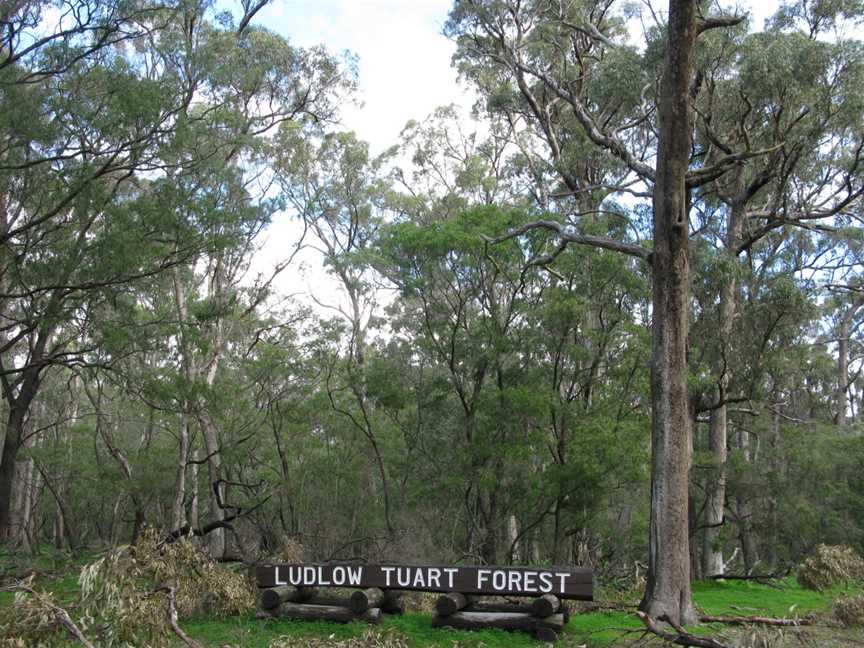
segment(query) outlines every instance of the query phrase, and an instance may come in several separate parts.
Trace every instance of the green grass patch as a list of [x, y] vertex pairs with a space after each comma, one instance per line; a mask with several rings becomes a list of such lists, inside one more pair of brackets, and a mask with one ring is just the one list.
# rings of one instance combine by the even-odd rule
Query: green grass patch
[[[837, 596], [862, 592], [861, 588], [844, 587], [822, 592], [807, 590], [800, 587], [792, 577], [769, 584], [749, 581], [710, 581], [694, 583], [693, 592], [696, 604], [703, 613], [711, 615], [789, 617], [828, 611]], [[206, 617], [181, 619], [181, 624], [187, 632], [207, 646], [239, 645], [245, 648], [268, 648], [276, 639], [309, 638], [337, 641], [362, 636], [367, 626], [362, 623], [343, 624], [323, 621], [312, 622], [281, 619], [260, 620], [251, 613], [234, 617]], [[394, 633], [404, 637], [410, 647], [510, 648], [533, 647], [542, 645], [525, 633], [510, 633], [498, 630], [466, 631], [433, 628], [431, 615], [412, 611], [402, 616], [387, 616], [378, 628], [383, 633]], [[632, 612], [605, 610], [573, 615], [566, 626], [560, 645], [599, 648], [627, 645], [641, 637], [642, 624]], [[78, 592], [77, 569], [68, 569], [44, 575], [38, 579], [37, 587], [50, 591], [62, 605], [71, 603]], [[703, 625], [689, 629], [696, 634], [714, 634], [731, 631], [727, 626]], [[12, 604], [12, 592], [0, 592], [0, 605]]]
[[841, 595], [854, 592], [855, 588], [836, 588], [820, 592], [801, 588], [792, 577], [767, 584], [754, 581], [708, 581], [693, 583], [694, 599], [701, 610], [706, 614], [713, 615], [782, 617], [803, 616], [812, 612], [819, 612], [827, 610], [832, 601]]
[[616, 611], [599, 611], [574, 615], [565, 627], [565, 636], [573, 636], [579, 644], [586, 644], [593, 647], [622, 645], [628, 636], [634, 639], [639, 636], [638, 630], [644, 627], [634, 614]]

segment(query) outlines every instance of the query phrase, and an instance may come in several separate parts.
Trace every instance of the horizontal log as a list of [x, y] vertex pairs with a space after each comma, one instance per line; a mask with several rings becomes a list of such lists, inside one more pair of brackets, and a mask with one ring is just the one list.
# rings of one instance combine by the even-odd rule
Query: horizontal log
[[563, 614], [559, 613], [543, 619], [539, 619], [528, 612], [472, 612], [460, 611], [449, 616], [443, 617], [436, 615], [432, 622], [433, 627], [448, 627], [470, 630], [492, 628], [513, 631], [522, 631], [532, 633], [539, 637], [550, 637], [542, 641], [552, 641], [562, 632], [565, 623]]
[[558, 612], [561, 606], [560, 599], [554, 595], [550, 594], [546, 594], [533, 600], [532, 605], [531, 605], [533, 614], [538, 617], [543, 618], [549, 617]]
[[538, 620], [529, 613], [511, 612], [465, 612], [461, 611], [445, 617], [435, 615], [432, 622], [433, 627], [451, 627], [457, 629], [466, 629], [470, 630], [492, 628], [514, 631], [534, 632]]
[[372, 608], [356, 615], [349, 607], [293, 603], [283, 603], [278, 609], [259, 612], [259, 618], [285, 618], [301, 620], [324, 620], [345, 623], [359, 620], [376, 624], [380, 622], [382, 612], [380, 608]]
[[322, 592], [300, 602], [309, 605], [315, 605], [332, 606], [350, 608], [350, 598], [347, 596], [340, 596], [331, 594], [327, 594]]
[[298, 587], [287, 585], [263, 590], [261, 594], [261, 606], [265, 609], [275, 609], [281, 604], [287, 602], [302, 602], [316, 595], [315, 588]]
[[362, 590], [357, 590], [352, 593], [350, 599], [350, 607], [356, 613], [361, 613], [371, 608], [380, 607], [384, 599], [384, 592], [379, 588], [369, 588]]
[[477, 600], [470, 603], [463, 611], [469, 612], [503, 612], [518, 613], [533, 614], [531, 606], [527, 603], [491, 602]]

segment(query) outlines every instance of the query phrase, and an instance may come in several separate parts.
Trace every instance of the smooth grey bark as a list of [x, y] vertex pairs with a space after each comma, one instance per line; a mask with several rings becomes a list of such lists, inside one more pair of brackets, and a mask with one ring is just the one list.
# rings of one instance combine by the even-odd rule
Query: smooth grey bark
[[725, 270], [725, 280], [721, 287], [717, 329], [720, 347], [717, 370], [717, 405], [710, 414], [709, 427], [709, 446], [713, 468], [712, 475], [706, 484], [705, 527], [703, 538], [702, 567], [703, 577], [719, 575], [724, 572], [722, 549], [719, 545], [719, 538], [724, 519], [724, 511], [726, 494], [728, 445], [728, 392], [735, 365], [731, 357], [731, 341], [738, 304], [737, 252], [743, 232], [745, 195], [740, 169], [736, 179], [736, 197], [729, 206], [729, 215], [725, 240], [724, 254], [729, 265]]
[[859, 295], [852, 303], [841, 312], [837, 335], [838, 349], [838, 366], [836, 398], [836, 424], [841, 427], [847, 425], [847, 413], [849, 406], [848, 391], [850, 383], [849, 376], [850, 338], [854, 316], [864, 304], [864, 295]]

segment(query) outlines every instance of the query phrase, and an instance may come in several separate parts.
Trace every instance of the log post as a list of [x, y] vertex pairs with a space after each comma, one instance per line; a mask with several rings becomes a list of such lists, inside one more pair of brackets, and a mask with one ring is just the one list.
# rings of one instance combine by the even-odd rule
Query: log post
[[544, 618], [549, 617], [558, 612], [562, 606], [559, 598], [552, 594], [546, 594], [534, 599], [531, 606], [533, 614], [540, 618]]
[[[562, 632], [567, 620], [564, 614], [558, 613], [545, 618], [535, 620], [535, 637], [543, 641], [555, 641], [560, 633]], [[552, 637], [550, 638], [541, 638], [541, 634], [544, 637]]]
[[402, 596], [402, 591], [398, 590], [384, 590], [384, 597], [380, 606], [383, 613], [400, 615], [405, 613], [405, 605]]
[[350, 607], [356, 613], [361, 613], [371, 608], [381, 607], [382, 602], [385, 598], [384, 593], [380, 588], [369, 588], [362, 590], [357, 590], [352, 593], [350, 599]]
[[438, 614], [443, 617], [449, 616], [467, 607], [473, 601], [473, 597], [470, 597], [458, 592], [450, 592], [439, 597], [436, 603], [436, 610]]

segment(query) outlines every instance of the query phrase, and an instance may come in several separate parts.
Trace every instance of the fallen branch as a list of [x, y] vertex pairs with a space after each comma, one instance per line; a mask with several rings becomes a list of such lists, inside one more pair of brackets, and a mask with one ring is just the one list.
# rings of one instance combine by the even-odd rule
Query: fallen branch
[[669, 623], [678, 634], [671, 633], [664, 630], [646, 613], [642, 611], [637, 611], [636, 614], [645, 626], [647, 631], [659, 637], [672, 644], [684, 646], [691, 646], [699, 648], [730, 648], [725, 644], [723, 644], [712, 638], [708, 637], [701, 637], [686, 632], [681, 626], [674, 622], [665, 615], [658, 618], [659, 621]]
[[817, 620], [815, 616], [809, 615], [805, 617], [797, 618], [775, 618], [756, 616], [723, 616], [703, 615], [698, 618], [703, 623], [721, 623], [731, 625], [764, 625], [784, 627], [792, 627], [806, 625], [813, 625]]
[[762, 581], [782, 580], [788, 576], [790, 572], [788, 571], [784, 573], [770, 574], [735, 575], [725, 574], [718, 574], [708, 577], [712, 580], [721, 580]]
[[175, 588], [170, 586], [163, 586], [149, 593], [152, 595], [165, 591], [168, 595], [168, 608], [169, 622], [173, 631], [184, 644], [190, 648], [204, 648], [204, 646], [186, 634], [179, 625], [176, 604]]
[[35, 597], [42, 605], [51, 610], [58, 622], [64, 626], [71, 635], [87, 648], [95, 648], [94, 644], [92, 644], [72, 620], [66, 610], [54, 604], [44, 596], [23, 583], [18, 583], [14, 588], [27, 592]]

